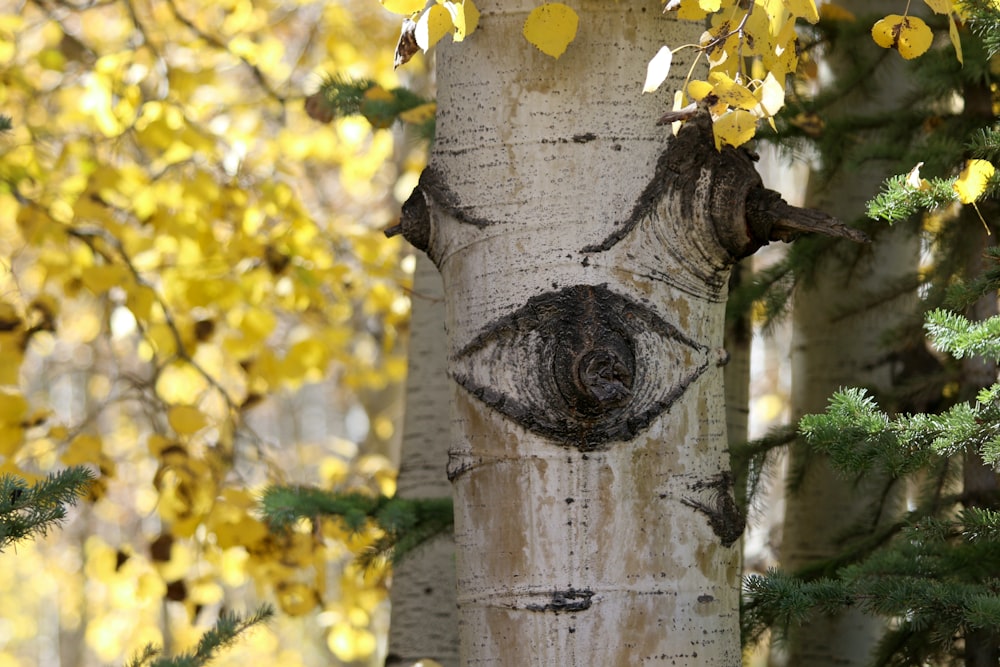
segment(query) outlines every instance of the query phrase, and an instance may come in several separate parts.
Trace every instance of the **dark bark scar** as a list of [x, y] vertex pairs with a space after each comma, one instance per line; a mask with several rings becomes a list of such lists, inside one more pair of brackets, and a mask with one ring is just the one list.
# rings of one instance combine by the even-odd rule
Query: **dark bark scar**
[[725, 471], [706, 481], [698, 481], [690, 487], [693, 492], [708, 491], [708, 503], [689, 498], [682, 498], [680, 503], [705, 515], [713, 532], [720, 540], [723, 546], [730, 547], [739, 539], [745, 529], [746, 517], [744, 512], [737, 504], [732, 494], [733, 480], [730, 472]]

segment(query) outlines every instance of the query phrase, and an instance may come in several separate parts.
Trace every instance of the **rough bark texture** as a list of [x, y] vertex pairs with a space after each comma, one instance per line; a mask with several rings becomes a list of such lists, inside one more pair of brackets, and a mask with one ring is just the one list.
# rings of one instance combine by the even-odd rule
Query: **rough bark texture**
[[[889, 389], [899, 368], [885, 347], [885, 334], [916, 310], [916, 293], [907, 293], [865, 309], [864, 303], [914, 272], [919, 260], [918, 239], [901, 227], [865, 248], [848, 247], [826, 253], [795, 294], [793, 316], [792, 383], [792, 416], [823, 412], [832, 393], [846, 386], [864, 386], [876, 391]], [[796, 572], [832, 558], [874, 529], [878, 522], [892, 519], [902, 497], [899, 493], [885, 500], [886, 506], [872, 510], [882, 495], [887, 480], [870, 478], [862, 485], [833, 471], [825, 458], [793, 445], [788, 466], [793, 475], [802, 475], [795, 491], [787, 496], [780, 558], [783, 568]], [[885, 629], [882, 620], [851, 609], [832, 615], [818, 613], [796, 630], [772, 657], [772, 664], [809, 667], [862, 666], [870, 663], [870, 654]], [[845, 169], [820, 189], [812, 183], [806, 203], [850, 220], [863, 216], [866, 202], [888, 175], [889, 165], [869, 164], [861, 168]], [[906, 78], [884, 70], [900, 67], [900, 59], [887, 59], [878, 75], [879, 85], [850, 96], [831, 111], [831, 115], [870, 113], [903, 99], [901, 83]], [[856, 57], [855, 49], [876, 50], [862, 35], [863, 44], [842, 44], [824, 61], [834, 79], [844, 72], [845, 63]], [[889, 2], [845, 2], [846, 8], [862, 16], [890, 6]]]
[[698, 115], [668, 144], [668, 129], [656, 126], [668, 96], [639, 96], [645, 65], [662, 44], [695, 43], [702, 27], [664, 19], [660, 2], [614, 3], [596, 0], [573, 2], [581, 21], [576, 40], [558, 61], [524, 44], [520, 29], [535, 0], [483, 1], [480, 29], [464, 43], [439, 48], [437, 136], [430, 164], [404, 214], [402, 232], [436, 262], [444, 278], [453, 409], [449, 472], [454, 488], [462, 661], [471, 665], [739, 665], [737, 540], [744, 522], [733, 501], [727, 453], [722, 379], [724, 311], [730, 265], [765, 243], [832, 220], [792, 209], [760, 185], [748, 153], [733, 150], [715, 151], [707, 116]]
[[[403, 424], [403, 440], [397, 490], [400, 497], [415, 498], [447, 497], [452, 492], [445, 471], [449, 441], [449, 414], [450, 382], [447, 377], [443, 293], [440, 276], [430, 261], [421, 255], [417, 260], [414, 281], [407, 384], [407, 407]], [[410, 665], [421, 659], [432, 658], [445, 667], [456, 667], [459, 663], [457, 609], [455, 590], [454, 541], [452, 535], [442, 535], [416, 550], [394, 568], [391, 595], [392, 611], [386, 667]]]

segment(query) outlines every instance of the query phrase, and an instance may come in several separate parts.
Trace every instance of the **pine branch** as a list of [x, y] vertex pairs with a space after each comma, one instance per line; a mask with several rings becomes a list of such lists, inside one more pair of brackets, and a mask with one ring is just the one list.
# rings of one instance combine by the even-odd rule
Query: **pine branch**
[[50, 475], [29, 487], [23, 479], [10, 475], [0, 476], [0, 552], [26, 538], [45, 535], [49, 529], [65, 518], [67, 505], [75, 504], [78, 499], [83, 496], [94, 479], [94, 474], [87, 468], [75, 466]]
[[432, 140], [435, 126], [433, 111], [412, 117], [406, 113], [428, 104], [429, 101], [406, 88], [400, 87], [389, 90], [382, 89], [373, 81], [366, 79], [351, 80], [338, 76], [327, 76], [318, 91], [306, 99], [306, 111], [312, 119], [327, 123], [337, 118], [361, 115], [375, 128], [388, 128], [398, 120], [413, 127], [422, 139]]
[[351, 530], [360, 531], [370, 522], [379, 527], [386, 534], [377, 541], [370, 552], [361, 557], [362, 564], [369, 565], [382, 558], [397, 563], [423, 543], [437, 535], [451, 530], [453, 523], [453, 511], [451, 498], [412, 499], [356, 494], [335, 493], [313, 487], [292, 486], [288, 487], [268, 487], [261, 501], [262, 511], [272, 530], [287, 530], [303, 519], [315, 522], [322, 517], [337, 517]]
[[981, 39], [989, 58], [1000, 51], [1000, 31], [997, 27], [1000, 23], [1000, 9], [990, 0], [959, 0], [958, 7], [966, 17], [966, 23], [974, 34]]
[[216, 657], [219, 652], [231, 646], [247, 631], [253, 627], [269, 620], [274, 614], [274, 609], [267, 604], [257, 609], [255, 613], [248, 618], [232, 612], [225, 612], [220, 615], [214, 626], [203, 635], [194, 650], [174, 657], [157, 657], [162, 651], [151, 645], [147, 645], [140, 654], [136, 655], [128, 662], [127, 667], [203, 667]]
[[994, 316], [982, 321], [973, 323], [961, 315], [941, 309], [928, 312], [925, 328], [933, 344], [939, 349], [959, 359], [969, 356], [980, 356], [1000, 361], [1000, 316]]
[[952, 186], [954, 179], [933, 178], [926, 182], [930, 185], [924, 190], [907, 184], [907, 175], [898, 175], [890, 178], [883, 185], [882, 191], [868, 203], [867, 214], [872, 218], [894, 223], [904, 220], [921, 210], [928, 210], [942, 207], [958, 200]]

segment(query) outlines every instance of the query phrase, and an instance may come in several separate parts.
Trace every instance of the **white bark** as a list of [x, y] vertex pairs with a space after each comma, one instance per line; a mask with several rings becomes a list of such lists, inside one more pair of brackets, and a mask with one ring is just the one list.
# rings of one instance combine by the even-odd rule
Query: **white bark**
[[[795, 418], [825, 410], [831, 393], [848, 386], [861, 386], [883, 391], [891, 389], [901, 364], [886, 348], [886, 332], [903, 324], [917, 309], [915, 290], [865, 309], [864, 304], [915, 273], [919, 259], [919, 241], [911, 231], [902, 227], [883, 234], [868, 248], [847, 247], [825, 254], [795, 294], [793, 317], [792, 366], [792, 412]], [[901, 509], [902, 490], [882, 499], [887, 479], [869, 478], [861, 484], [832, 470], [824, 457], [793, 446], [788, 468], [795, 474], [804, 467], [804, 475], [796, 490], [787, 496], [781, 553], [781, 567], [793, 572], [830, 559], [872, 532], [879, 523], [893, 520]], [[882, 620], [852, 608], [837, 614], [818, 613], [789, 635], [772, 664], [823, 666], [869, 665], [872, 651], [886, 629]], [[845, 168], [821, 188], [811, 187], [807, 203], [849, 221], [864, 216], [865, 205], [889, 175], [888, 165], [870, 163], [861, 168]], [[900, 75], [901, 60], [888, 58], [878, 73], [879, 83], [848, 97], [831, 111], [831, 117], [879, 112], [905, 98], [905, 76]], [[866, 43], [842, 47], [849, 53], [835, 51], [821, 66], [835, 80], [857, 56], [855, 48], [878, 49]], [[891, 3], [847, 0], [838, 4], [860, 15], [889, 10]]]
[[[434, 222], [429, 249], [445, 280], [451, 373], [465, 383], [453, 385], [453, 447], [449, 469], [454, 481], [461, 637], [465, 665], [739, 665], [740, 655], [737, 627], [739, 584], [737, 550], [714, 533], [706, 514], [690, 505], [712, 506], [730, 490], [709, 488], [728, 469], [719, 349], [722, 342], [726, 264], [715, 240], [648, 219], [606, 252], [581, 253], [621, 229], [653, 174], [667, 134], [654, 123], [666, 108], [666, 96], [639, 96], [646, 63], [664, 42], [674, 45], [695, 41], [701, 28], [662, 19], [660, 2], [618, 3], [591, 1], [574, 4], [581, 17], [578, 37], [561, 59], [553, 60], [524, 43], [520, 29], [535, 0], [481, 2], [481, 29], [465, 43], [440, 49], [438, 56], [438, 125], [431, 169], [438, 182], [429, 195]], [[531, 386], [550, 364], [543, 320], [554, 304], [528, 301], [580, 285], [601, 286], [627, 300], [612, 307], [649, 309], [644, 331], [635, 338], [636, 362], [630, 407], [638, 413], [683, 386], [675, 402], [643, 428], [618, 424], [635, 437], [597, 442], [583, 430], [562, 439], [540, 433], [537, 415], [548, 411], [549, 388]], [[691, 343], [670, 336], [661, 322], [677, 328]], [[499, 394], [476, 394], [470, 387], [486, 387]]]
[[[445, 498], [452, 493], [445, 469], [449, 444], [449, 416], [450, 382], [447, 377], [443, 293], [440, 276], [431, 261], [420, 254], [417, 259], [414, 277], [406, 394], [407, 404], [404, 420], [400, 470], [397, 482], [397, 493], [404, 498]], [[455, 667], [459, 664], [454, 555], [454, 538], [450, 535], [440, 535], [411, 553], [394, 568], [391, 595], [392, 606], [387, 667], [412, 664], [422, 659], [432, 658], [444, 667]]]

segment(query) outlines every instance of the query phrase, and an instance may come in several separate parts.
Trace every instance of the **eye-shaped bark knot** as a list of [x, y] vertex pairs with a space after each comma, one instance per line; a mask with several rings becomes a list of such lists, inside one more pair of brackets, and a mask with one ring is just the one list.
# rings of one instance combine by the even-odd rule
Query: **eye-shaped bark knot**
[[632, 395], [632, 386], [635, 373], [635, 360], [629, 340], [620, 334], [614, 334], [595, 348], [586, 348], [576, 351], [560, 346], [554, 358], [553, 373], [560, 393], [568, 405], [583, 418], [600, 416], [608, 411], [625, 405]]

